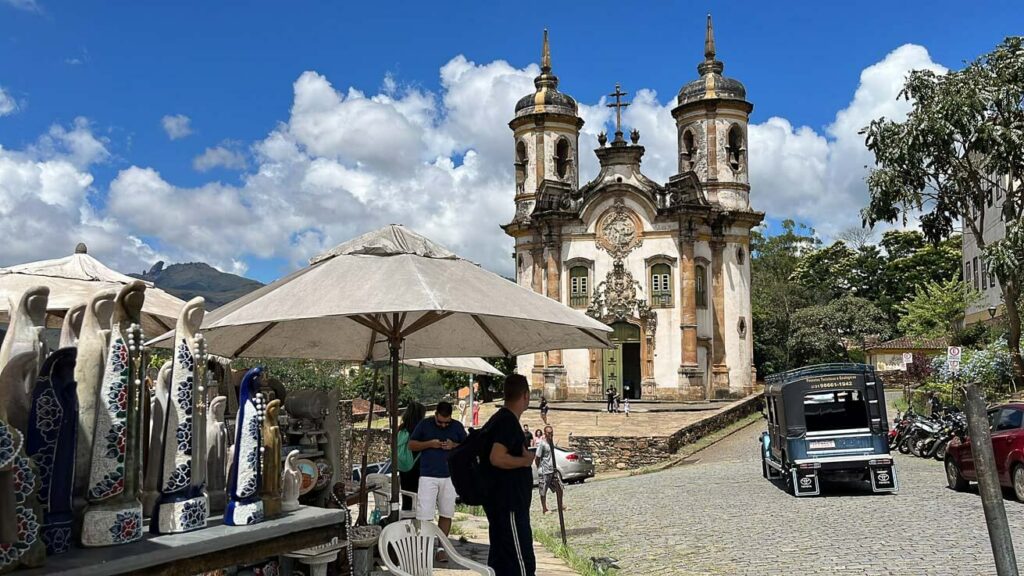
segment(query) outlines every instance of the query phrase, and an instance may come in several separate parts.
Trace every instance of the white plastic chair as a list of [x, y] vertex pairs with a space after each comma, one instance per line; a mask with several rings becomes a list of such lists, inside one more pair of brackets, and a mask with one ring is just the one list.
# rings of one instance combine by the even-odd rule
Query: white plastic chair
[[[439, 542], [449, 558], [449, 564], [460, 566], [481, 575], [492, 576], [496, 574], [494, 570], [486, 566], [468, 559], [458, 554], [447, 538], [437, 526], [430, 522], [410, 520], [403, 520], [386, 526], [379, 537], [378, 546], [380, 557], [387, 568], [397, 576], [427, 576], [433, 574], [435, 541]], [[398, 565], [392, 562], [389, 546], [398, 561]]]
[[[367, 488], [372, 491], [374, 502], [374, 509], [379, 511], [381, 517], [386, 517], [390, 515], [390, 502], [391, 492], [390, 475], [373, 473], [375, 474], [367, 474]], [[401, 495], [412, 497], [412, 505], [411, 510], [401, 510], [399, 517], [401, 519], [414, 519], [415, 517], [418, 504], [418, 498], [417, 493], [404, 490], [400, 490]]]

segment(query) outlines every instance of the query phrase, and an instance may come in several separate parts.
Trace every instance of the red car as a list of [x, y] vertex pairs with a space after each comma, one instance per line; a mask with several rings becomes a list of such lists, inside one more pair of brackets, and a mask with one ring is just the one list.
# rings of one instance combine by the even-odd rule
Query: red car
[[[1011, 403], [989, 409], [988, 413], [993, 449], [1000, 483], [1004, 488], [1013, 488], [1015, 497], [1020, 501], [1024, 501], [1024, 425], [1024, 403]], [[969, 438], [953, 438], [949, 443], [945, 460], [946, 477], [950, 488], [957, 491], [964, 491], [968, 486], [969, 482], [977, 480]]]

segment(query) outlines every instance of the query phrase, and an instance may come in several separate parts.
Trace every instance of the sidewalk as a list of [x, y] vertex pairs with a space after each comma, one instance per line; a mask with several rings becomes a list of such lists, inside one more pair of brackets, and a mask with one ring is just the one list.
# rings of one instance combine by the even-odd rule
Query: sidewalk
[[[473, 516], [462, 512], [457, 512], [454, 519], [454, 523], [458, 528], [452, 530], [451, 540], [459, 553], [473, 560], [486, 564], [489, 546], [488, 531], [488, 525], [486, 517]], [[537, 563], [537, 574], [545, 576], [577, 576], [576, 572], [569, 567], [564, 561], [556, 557], [539, 543], [534, 541], [533, 545]], [[463, 536], [468, 542], [462, 542]], [[461, 536], [455, 533], [460, 532]]]

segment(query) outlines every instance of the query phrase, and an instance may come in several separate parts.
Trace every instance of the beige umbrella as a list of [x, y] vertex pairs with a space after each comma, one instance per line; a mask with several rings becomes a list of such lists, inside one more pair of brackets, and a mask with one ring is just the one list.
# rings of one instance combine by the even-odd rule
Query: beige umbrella
[[[310, 265], [208, 313], [202, 328], [209, 352], [224, 356], [330, 359], [362, 361], [391, 358], [392, 378], [389, 403], [392, 432], [397, 428], [396, 405], [399, 365], [402, 358], [514, 356], [555, 349], [610, 347], [607, 336], [611, 328], [554, 300], [520, 286], [482, 268], [402, 226], [392, 225], [358, 237], [312, 259]], [[392, 478], [392, 516], [397, 518], [398, 478]], [[169, 348], [172, 335], [165, 334], [150, 343]], [[397, 448], [392, 434], [392, 462], [397, 462]]]
[[[66, 312], [77, 305], [86, 303], [96, 292], [109, 288], [119, 289], [123, 286], [138, 280], [113, 270], [88, 254], [85, 244], [79, 244], [73, 255], [62, 258], [28, 263], [0, 269], [0, 323], [9, 322], [8, 298], [16, 303], [25, 291], [34, 286], [46, 286], [50, 288], [50, 296], [47, 309], [47, 327], [60, 328]], [[142, 326], [144, 333], [152, 335], [163, 334], [174, 326], [178, 315], [185, 303], [180, 299], [163, 291], [147, 282], [142, 318]]]

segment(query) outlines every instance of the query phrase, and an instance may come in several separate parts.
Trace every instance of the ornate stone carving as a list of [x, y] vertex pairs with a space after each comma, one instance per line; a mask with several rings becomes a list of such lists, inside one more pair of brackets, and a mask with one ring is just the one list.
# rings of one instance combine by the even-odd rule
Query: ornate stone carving
[[637, 215], [626, 207], [623, 198], [617, 198], [614, 203], [612, 208], [602, 216], [597, 226], [597, 245], [617, 259], [621, 259], [628, 255], [631, 251], [642, 244], [642, 226]]
[[624, 321], [630, 318], [637, 318], [641, 320], [648, 335], [653, 336], [657, 326], [657, 317], [644, 298], [638, 298], [637, 294], [640, 284], [625, 267], [622, 259], [618, 259], [613, 262], [613, 267], [604, 280], [596, 286], [587, 314], [599, 320]]

